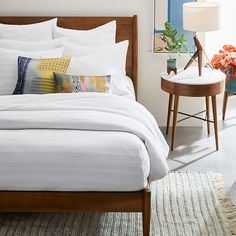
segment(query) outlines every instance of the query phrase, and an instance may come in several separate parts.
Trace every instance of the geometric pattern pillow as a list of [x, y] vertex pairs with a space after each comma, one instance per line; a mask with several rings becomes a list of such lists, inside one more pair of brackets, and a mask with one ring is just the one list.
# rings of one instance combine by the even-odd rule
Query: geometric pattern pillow
[[53, 58], [41, 59], [35, 59], [24, 57], [18, 57], [18, 78], [16, 86], [13, 94], [39, 94], [56, 93], [56, 85], [53, 73], [55, 72], [66, 73], [71, 59], [70, 57]]
[[59, 93], [69, 93], [90, 92], [109, 93], [110, 91], [111, 76], [110, 75], [104, 76], [88, 76], [68, 75], [54, 72], [54, 75], [56, 83], [56, 92]]

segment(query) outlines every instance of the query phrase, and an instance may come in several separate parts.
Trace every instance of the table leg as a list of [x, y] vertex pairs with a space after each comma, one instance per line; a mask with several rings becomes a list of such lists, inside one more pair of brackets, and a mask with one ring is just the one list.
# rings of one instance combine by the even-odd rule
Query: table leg
[[173, 121], [172, 132], [171, 147], [171, 151], [175, 150], [174, 149], [176, 138], [176, 130], [177, 116], [178, 112], [179, 100], [179, 95], [175, 95], [174, 102], [174, 108]]
[[212, 102], [213, 116], [214, 124], [215, 138], [216, 148], [217, 152], [219, 148], [218, 135], [218, 129], [217, 114], [217, 109], [216, 100], [216, 96], [212, 96]]
[[171, 115], [171, 112], [173, 100], [173, 94], [169, 94], [169, 100], [168, 109], [167, 120], [166, 131], [166, 135], [168, 135], [169, 131], [169, 127]]
[[223, 106], [222, 115], [222, 120], [225, 120], [226, 109], [227, 107], [228, 97], [229, 95], [226, 91], [224, 94]]
[[210, 121], [209, 123], [210, 117], [210, 111], [209, 100], [209, 96], [207, 96], [205, 97], [206, 103], [206, 111], [207, 121], [208, 119], [207, 123], [207, 127], [208, 135], [210, 135]]

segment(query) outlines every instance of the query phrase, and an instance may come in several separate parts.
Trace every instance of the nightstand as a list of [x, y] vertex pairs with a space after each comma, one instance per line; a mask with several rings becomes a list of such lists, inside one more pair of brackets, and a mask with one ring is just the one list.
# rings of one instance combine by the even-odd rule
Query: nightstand
[[[180, 122], [190, 118], [194, 118], [202, 120], [207, 122], [207, 126], [208, 134], [210, 134], [210, 123], [214, 124], [216, 150], [220, 149], [219, 148], [218, 135], [217, 112], [217, 105], [216, 96], [224, 91], [225, 81], [225, 74], [218, 70], [213, 70], [208, 68], [204, 68], [203, 72], [201, 77], [199, 77], [197, 67], [191, 67], [186, 70], [179, 71], [177, 75], [164, 73], [161, 74], [161, 88], [169, 94], [169, 102], [168, 109], [166, 130], [166, 134], [168, 134], [171, 115], [171, 112], [173, 112], [173, 122], [171, 144], [171, 150], [173, 151], [175, 146], [176, 136], [176, 126], [177, 122]], [[182, 112], [178, 111], [179, 103], [179, 96], [188, 97], [205, 97], [206, 105], [206, 110], [197, 113], [192, 115]], [[214, 120], [210, 120], [210, 96], [212, 101], [213, 119]], [[178, 121], [177, 120], [177, 114], [183, 115], [187, 117]], [[196, 116], [206, 112], [206, 119]], [[174, 99], [174, 106], [172, 110], [172, 105]]]

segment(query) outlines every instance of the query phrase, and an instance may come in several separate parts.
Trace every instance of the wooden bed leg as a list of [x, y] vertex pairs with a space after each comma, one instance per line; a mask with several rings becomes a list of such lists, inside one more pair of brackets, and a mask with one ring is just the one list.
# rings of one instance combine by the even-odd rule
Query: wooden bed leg
[[144, 191], [143, 208], [142, 216], [143, 220], [143, 236], [149, 236], [150, 234], [150, 229], [151, 213], [151, 193], [150, 189], [145, 189]]

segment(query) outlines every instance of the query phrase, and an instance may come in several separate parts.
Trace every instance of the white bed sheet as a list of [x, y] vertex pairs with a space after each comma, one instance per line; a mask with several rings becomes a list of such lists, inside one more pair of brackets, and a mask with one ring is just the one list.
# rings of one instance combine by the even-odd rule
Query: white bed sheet
[[168, 153], [168, 146], [150, 113], [141, 105], [131, 99], [121, 98], [115, 95], [89, 93], [85, 94], [69, 94], [35, 95], [2, 96], [0, 102], [0, 190], [77, 191], [135, 191], [143, 189], [147, 184], [147, 179], [149, 176], [151, 181], [164, 177], [168, 172], [168, 167], [165, 159]]
[[53, 191], [134, 191], [142, 189], [146, 186], [150, 168], [150, 162], [146, 148], [142, 141], [136, 136], [130, 133], [122, 132], [83, 131], [61, 130], [0, 130], [0, 190], [40, 190], [44, 191], [48, 190]]

